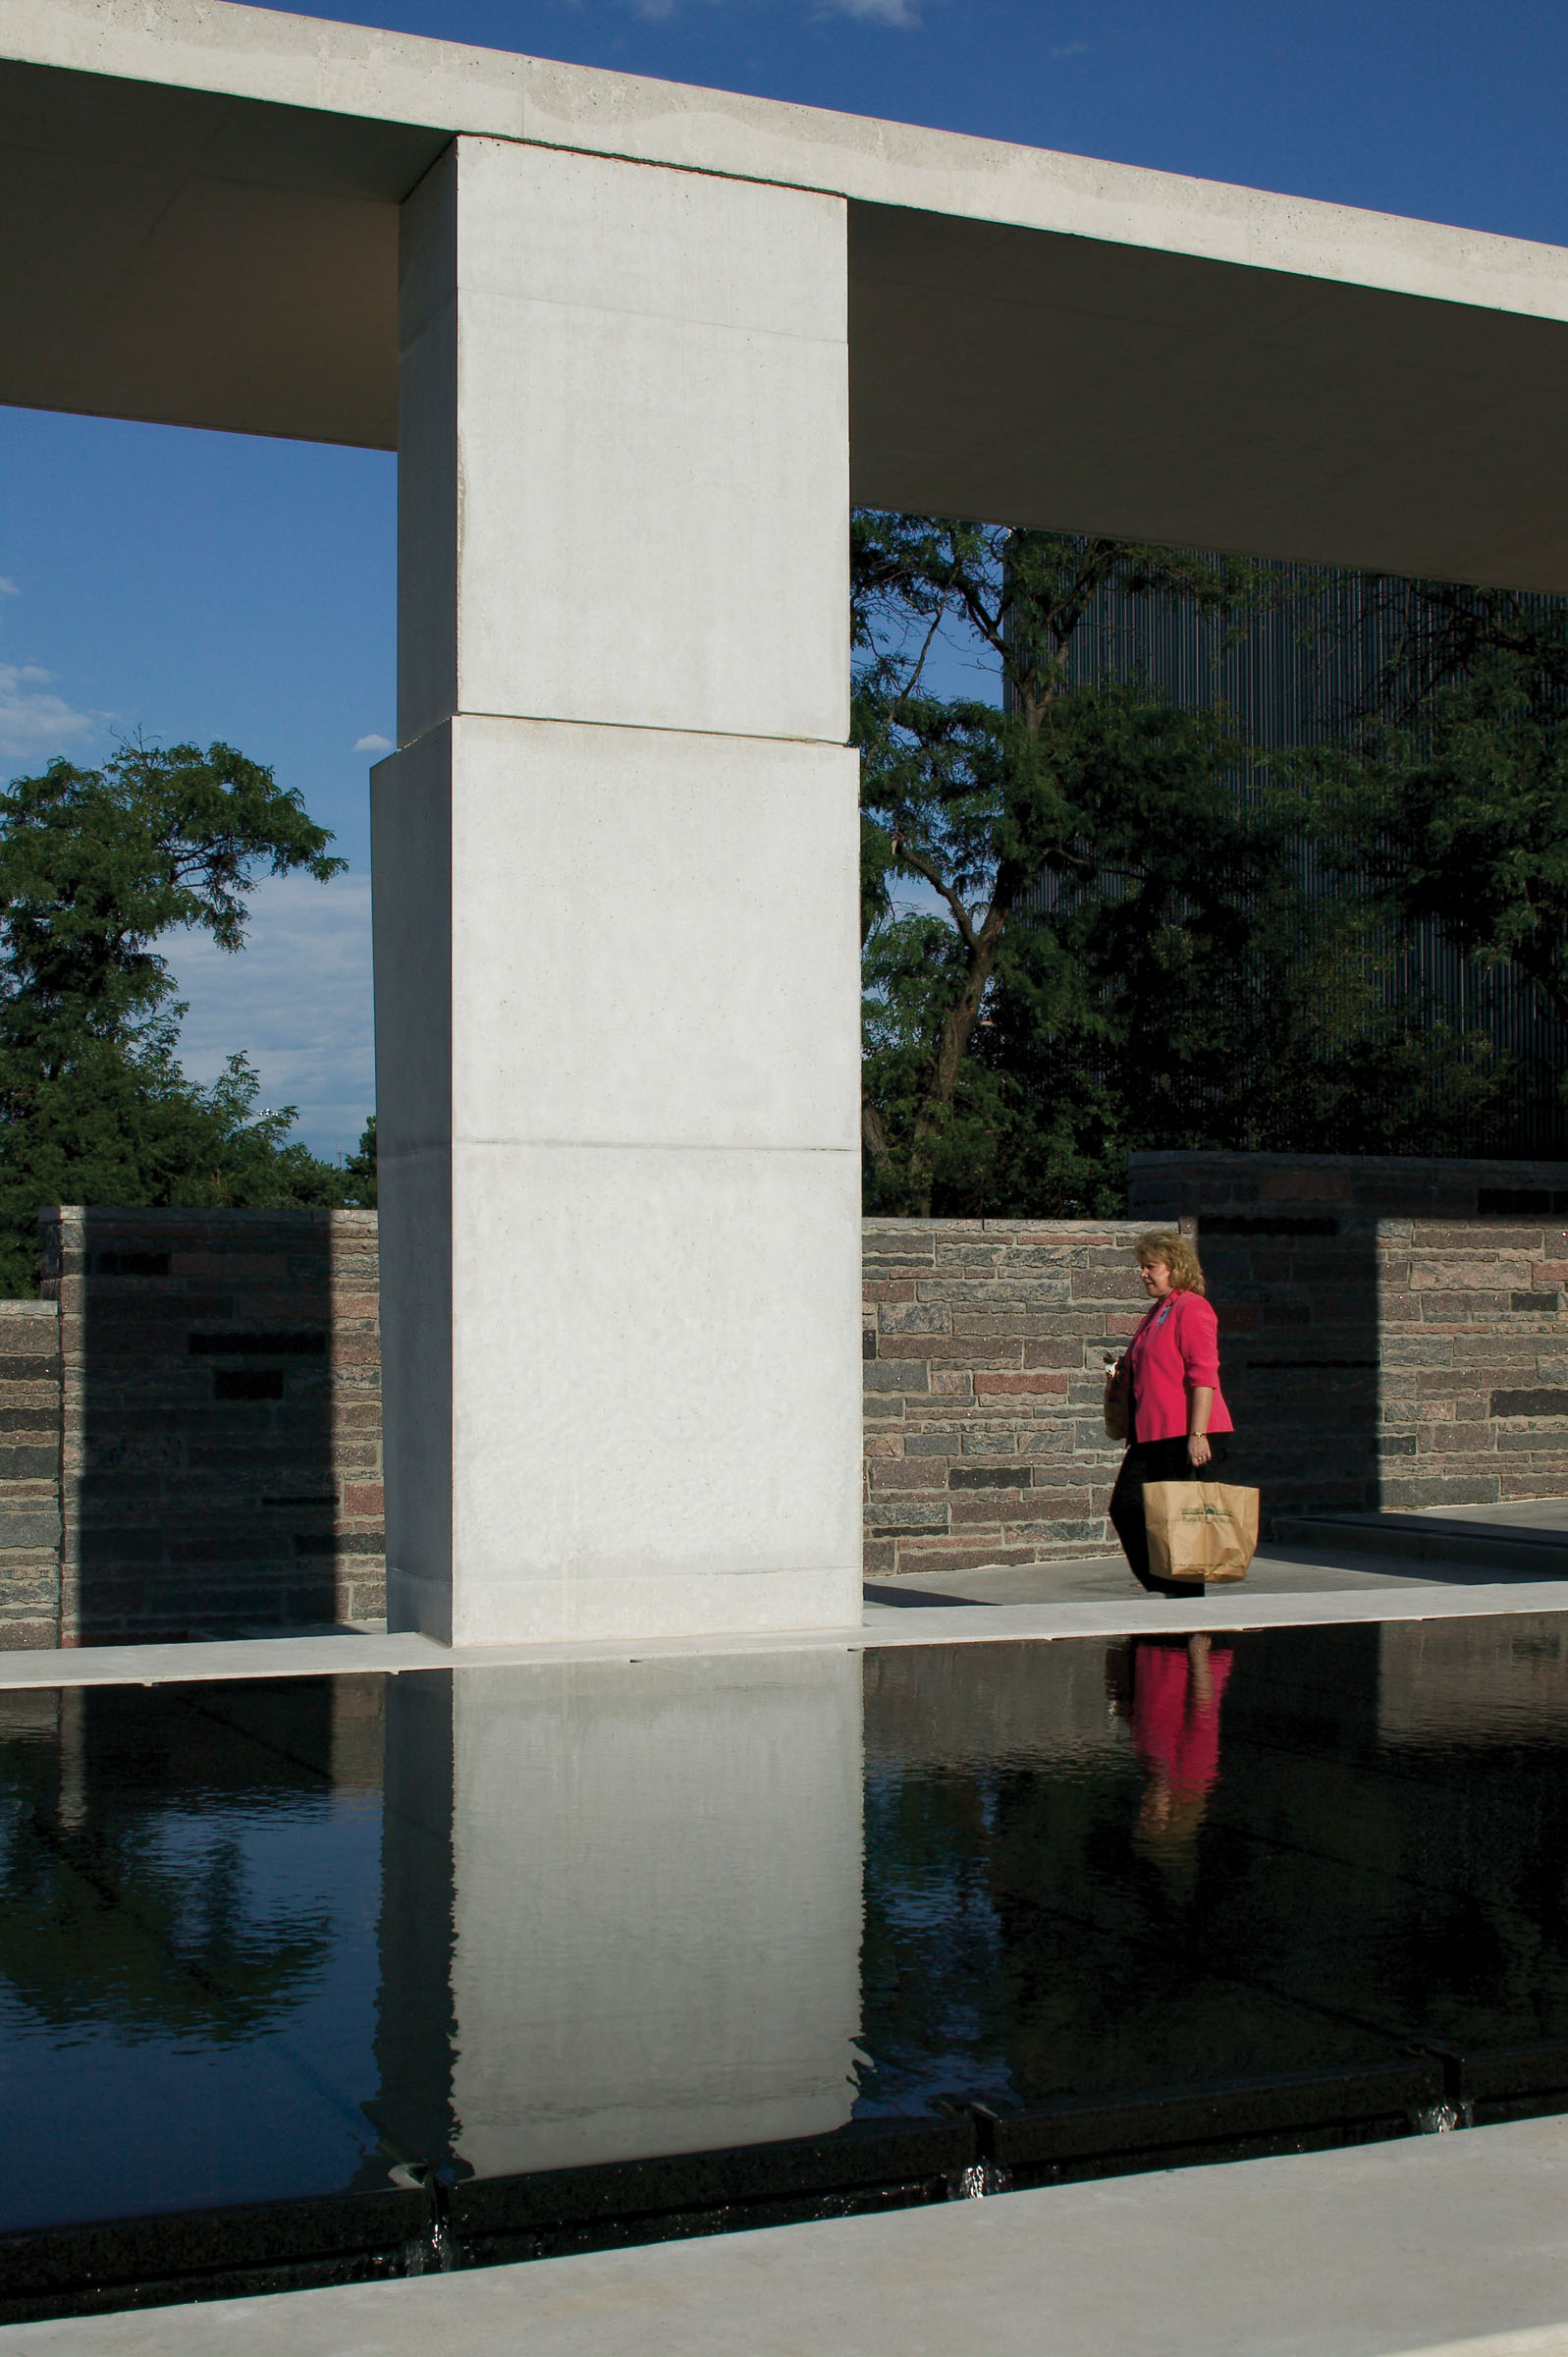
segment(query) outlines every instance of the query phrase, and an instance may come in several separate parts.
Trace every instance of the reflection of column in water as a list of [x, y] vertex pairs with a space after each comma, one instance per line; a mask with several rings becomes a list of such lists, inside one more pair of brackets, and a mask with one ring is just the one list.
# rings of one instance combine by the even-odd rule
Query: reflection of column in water
[[58, 1822], [63, 1831], [76, 1832], [85, 1825], [87, 1813], [86, 1782], [85, 1689], [68, 1686], [60, 1689], [58, 1709], [58, 1745], [59, 1779]]
[[849, 2045], [859, 2026], [862, 1801], [859, 1654], [463, 1670], [453, 1673], [455, 2107], [457, 2153], [480, 2174], [505, 2173], [829, 2132], [850, 2116]]
[[384, 1745], [382, 1897], [378, 1937], [380, 1975], [375, 2045], [379, 2091], [365, 2108], [380, 2136], [380, 2155], [368, 2163], [361, 2182], [382, 2185], [388, 2163], [439, 2163], [451, 2146], [453, 1879], [452, 1870], [452, 1672], [439, 1671], [395, 1675], [386, 1680]]
[[1379, 1631], [1378, 1731], [1383, 1743], [1430, 1745], [1448, 1752], [1457, 1744], [1568, 1741], [1568, 1633], [1559, 1615], [1507, 1616], [1383, 1624]]

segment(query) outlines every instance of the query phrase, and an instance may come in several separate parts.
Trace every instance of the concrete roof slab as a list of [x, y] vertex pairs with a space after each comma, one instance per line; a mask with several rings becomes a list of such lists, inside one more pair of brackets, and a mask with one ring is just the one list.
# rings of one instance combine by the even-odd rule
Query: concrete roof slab
[[850, 202], [854, 495], [867, 502], [1568, 591], [1568, 461], [1558, 424], [1568, 384], [1568, 252], [1547, 247], [1085, 159], [205, 0], [0, 0], [0, 401], [378, 447], [396, 443], [395, 208], [455, 133], [518, 139], [836, 192]]

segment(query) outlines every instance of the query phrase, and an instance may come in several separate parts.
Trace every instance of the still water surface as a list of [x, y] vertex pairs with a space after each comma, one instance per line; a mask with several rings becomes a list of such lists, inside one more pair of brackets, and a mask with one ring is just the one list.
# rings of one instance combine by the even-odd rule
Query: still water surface
[[851, 2118], [919, 2113], [970, 2097], [1003, 2108], [1398, 2059], [1413, 2036], [1480, 2051], [1568, 2037], [1568, 1623], [1549, 1616], [1174, 1639], [883, 1648], [856, 1655], [591, 1665], [0, 1695], [0, 2229], [384, 2185], [398, 2162], [440, 2162], [483, 2175], [830, 2132]]

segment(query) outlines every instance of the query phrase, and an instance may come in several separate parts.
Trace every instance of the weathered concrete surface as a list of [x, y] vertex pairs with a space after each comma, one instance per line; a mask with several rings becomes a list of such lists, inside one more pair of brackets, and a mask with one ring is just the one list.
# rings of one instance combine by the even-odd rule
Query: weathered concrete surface
[[399, 452], [421, 493], [400, 514], [399, 742], [407, 745], [455, 712], [841, 745], [847, 733], [846, 362], [844, 206], [835, 197], [491, 139], [460, 139], [406, 205], [400, 336], [405, 381]]
[[0, 400], [387, 447], [396, 443], [396, 209], [457, 133], [538, 144], [848, 197], [856, 495], [866, 501], [1558, 590], [1568, 588], [1568, 454], [1554, 428], [1568, 385], [1568, 258], [1557, 248], [1103, 162], [203, 0], [0, 0], [0, 313], [7, 321]]
[[1568, 2348], [1568, 2121], [1550, 2119], [1332, 2153], [1156, 2174], [931, 2208], [390, 2283], [6, 2329], [0, 2341], [27, 2357], [511, 2357], [524, 2345], [532, 2357], [946, 2357], [955, 2349], [1020, 2357], [1560, 2357]]
[[463, 137], [404, 207], [399, 751], [374, 773], [377, 1085], [386, 1352], [388, 1620], [460, 1644], [814, 1624], [854, 1616], [859, 1574], [857, 765], [847, 749], [847, 410], [843, 206], [821, 194]]

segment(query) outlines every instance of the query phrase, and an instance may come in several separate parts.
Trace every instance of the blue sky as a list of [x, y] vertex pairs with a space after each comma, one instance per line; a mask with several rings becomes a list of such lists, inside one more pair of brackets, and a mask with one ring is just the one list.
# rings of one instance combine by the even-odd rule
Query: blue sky
[[[366, 770], [393, 724], [394, 462], [388, 457], [0, 410], [0, 776], [24, 775], [57, 752], [93, 762], [137, 730], [153, 740], [225, 739], [274, 766], [337, 834], [351, 873], [328, 889], [293, 880], [260, 890], [251, 947], [237, 960], [180, 942], [173, 960], [191, 1009], [184, 1036], [189, 1069], [209, 1077], [233, 1047], [253, 1055], [268, 1103], [298, 1103], [301, 1133], [324, 1152], [352, 1144], [371, 1100]], [[1556, 0], [1099, 0], [1093, 8], [1055, 0], [380, 0], [303, 12], [911, 121], [1568, 245], [1568, 179], [1561, 129], [1568, 88], [1568, 5]]]

